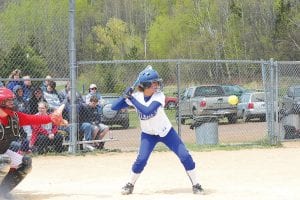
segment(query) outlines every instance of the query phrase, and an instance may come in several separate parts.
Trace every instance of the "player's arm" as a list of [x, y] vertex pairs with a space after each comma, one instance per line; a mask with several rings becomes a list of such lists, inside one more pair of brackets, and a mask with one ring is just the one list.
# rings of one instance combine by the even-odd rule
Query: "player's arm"
[[114, 110], [120, 110], [120, 109], [128, 107], [128, 104], [126, 102], [126, 98], [125, 98], [121, 96], [122, 97], [120, 97], [116, 100], [113, 102], [111, 109]]
[[51, 122], [56, 125], [67, 125], [68, 123], [67, 121], [63, 119], [62, 114], [63, 108], [64, 110], [65, 105], [63, 104], [52, 113], [48, 115], [34, 115], [26, 114], [21, 112], [17, 112], [19, 119], [20, 126], [29, 125], [36, 125], [47, 124]]
[[33, 115], [27, 114], [20, 112], [18, 112], [18, 114], [20, 126], [29, 125], [36, 125], [47, 124], [51, 122], [52, 122], [50, 116], [46, 115]]
[[111, 109], [114, 110], [121, 110], [119, 109], [125, 108], [129, 106], [133, 106], [132, 105], [130, 101], [127, 100], [132, 97], [132, 94], [134, 90], [132, 87], [127, 87], [123, 93], [118, 99], [113, 102], [112, 107]]
[[161, 105], [161, 103], [157, 101], [154, 101], [148, 106], [143, 105], [139, 102], [133, 97], [131, 98], [130, 99], [130, 100], [134, 106], [135, 106], [138, 111], [145, 115], [149, 115], [154, 114]]

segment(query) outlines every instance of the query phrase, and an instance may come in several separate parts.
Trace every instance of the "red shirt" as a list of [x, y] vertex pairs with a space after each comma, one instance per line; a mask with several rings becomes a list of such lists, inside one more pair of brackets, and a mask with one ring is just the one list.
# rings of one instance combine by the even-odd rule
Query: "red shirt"
[[[37, 125], [33, 125], [31, 126], [32, 130], [32, 136], [31, 134], [30, 144], [33, 145], [34, 145], [37, 139], [38, 135], [40, 135], [40, 134], [48, 136], [50, 133], [49, 131], [44, 128], [41, 124]], [[57, 126], [50, 122], [52, 127], [51, 129], [51, 133], [54, 134], [57, 134], [58, 128]], [[38, 116], [46, 116], [48, 115], [43, 115], [35, 114]]]
[[[47, 124], [51, 122], [52, 122], [50, 116], [46, 115], [32, 115], [20, 112], [2, 108], [2, 110], [10, 116], [15, 116], [13, 115], [17, 114], [19, 121], [19, 125], [20, 127], [26, 125], [36, 125]], [[4, 117], [0, 117], [0, 123], [4, 126], [8, 126], [9, 124], [9, 120], [8, 116]]]
[[[19, 119], [19, 125], [20, 127], [26, 125], [37, 125], [46, 124], [52, 122], [50, 116], [46, 115], [42, 116], [38, 115], [32, 115], [16, 111], [14, 111], [7, 109], [3, 109], [2, 107], [2, 110], [6, 113], [11, 116], [14, 116], [14, 113], [16, 113]], [[5, 126], [9, 125], [8, 116], [5, 117], [0, 117], [0, 123]]]

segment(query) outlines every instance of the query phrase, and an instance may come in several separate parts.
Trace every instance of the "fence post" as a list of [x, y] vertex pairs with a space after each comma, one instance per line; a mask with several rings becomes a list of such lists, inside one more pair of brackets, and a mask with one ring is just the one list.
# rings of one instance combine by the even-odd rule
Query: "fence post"
[[273, 59], [270, 59], [269, 62], [266, 62], [262, 61], [262, 71], [263, 83], [265, 92], [266, 104], [266, 115], [267, 129], [269, 142], [270, 144], [274, 144], [274, 82], [274, 77], [273, 72], [274, 74], [273, 67]]
[[276, 146], [280, 140], [279, 117], [279, 86], [278, 67], [278, 62], [276, 61], [274, 62], [275, 80], [275, 91], [274, 96], [274, 106], [275, 124], [274, 130], [275, 132], [275, 139], [274, 143]]
[[[270, 90], [269, 97], [270, 97], [267, 101], [269, 100], [269, 105], [267, 111], [267, 116], [268, 128], [268, 134], [271, 146], [272, 145], [276, 145], [278, 141], [278, 137], [276, 133], [277, 125], [278, 124], [277, 119], [275, 119], [277, 116], [275, 106], [277, 107], [277, 96], [276, 98], [277, 92], [277, 88], [276, 90], [278, 78], [275, 62], [274, 64], [274, 61], [272, 57], [269, 62], [270, 64]], [[275, 117], [274, 116], [275, 113]], [[276, 129], [275, 127], [276, 125]]]
[[75, 35], [75, 0], [69, 0], [69, 22], [70, 20], [69, 29], [69, 56], [70, 70], [71, 90], [71, 135], [70, 139], [69, 152], [74, 154], [76, 153], [77, 133], [77, 126], [76, 122], [77, 120], [77, 116], [76, 109], [77, 111], [76, 102], [76, 72], [76, 47], [75, 40], [76, 42]]
[[178, 134], [180, 138], [181, 136], [181, 112], [180, 107], [181, 109], [180, 103], [181, 99], [180, 98], [180, 62], [177, 62], [176, 64], [177, 80], [177, 93], [178, 105], [177, 109], [178, 115]]

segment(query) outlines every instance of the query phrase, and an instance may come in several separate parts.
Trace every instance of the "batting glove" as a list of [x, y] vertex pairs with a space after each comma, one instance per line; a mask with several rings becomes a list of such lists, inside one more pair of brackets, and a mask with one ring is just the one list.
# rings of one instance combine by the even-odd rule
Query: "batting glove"
[[122, 96], [125, 98], [126, 98], [130, 99], [132, 96], [132, 92], [133, 94], [134, 89], [130, 87], [128, 87], [128, 89], [127, 87], [125, 91], [124, 91]]

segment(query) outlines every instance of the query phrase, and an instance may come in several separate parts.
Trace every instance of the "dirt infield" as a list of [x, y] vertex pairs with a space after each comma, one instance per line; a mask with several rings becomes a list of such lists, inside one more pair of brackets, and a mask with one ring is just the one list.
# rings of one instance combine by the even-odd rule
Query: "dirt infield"
[[33, 157], [33, 171], [13, 192], [13, 196], [18, 200], [28, 199], [33, 200], [75, 200], [114, 199], [122, 200], [125, 199], [135, 200], [174, 199], [178, 200], [195, 199], [231, 200], [238, 199], [289, 200], [300, 199], [299, 193], [300, 179], [300, 142], [293, 142], [285, 143], [283, 148], [265, 149], [254, 149], [231, 151], [191, 152], [197, 164], [197, 168], [202, 185], [207, 193], [203, 196], [193, 195], [191, 191], [191, 186], [182, 166], [173, 153], [169, 152], [154, 152], [150, 158], [149, 162], [142, 175], [137, 183], [133, 194], [129, 196], [124, 196], [120, 195], [120, 189], [128, 177], [131, 165], [135, 158], [136, 153], [108, 153], [95, 155], [77, 156], [57, 156]]

